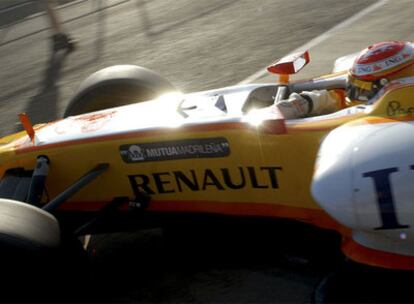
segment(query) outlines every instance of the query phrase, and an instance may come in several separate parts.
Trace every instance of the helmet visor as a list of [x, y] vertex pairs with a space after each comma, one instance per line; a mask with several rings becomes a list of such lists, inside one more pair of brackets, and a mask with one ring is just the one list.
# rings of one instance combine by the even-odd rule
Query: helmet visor
[[349, 99], [353, 101], [367, 102], [370, 99], [375, 96], [378, 91], [380, 90], [379, 86], [373, 84], [373, 82], [364, 81], [351, 77], [349, 77], [346, 89], [346, 94]]

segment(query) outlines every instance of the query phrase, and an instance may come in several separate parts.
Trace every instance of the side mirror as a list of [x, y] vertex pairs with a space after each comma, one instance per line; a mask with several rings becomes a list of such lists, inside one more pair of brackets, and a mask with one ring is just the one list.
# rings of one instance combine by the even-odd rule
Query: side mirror
[[276, 61], [267, 67], [267, 69], [270, 73], [279, 74], [282, 82], [287, 83], [289, 79], [288, 75], [297, 73], [305, 66], [310, 62], [309, 50], [305, 52], [290, 54]]

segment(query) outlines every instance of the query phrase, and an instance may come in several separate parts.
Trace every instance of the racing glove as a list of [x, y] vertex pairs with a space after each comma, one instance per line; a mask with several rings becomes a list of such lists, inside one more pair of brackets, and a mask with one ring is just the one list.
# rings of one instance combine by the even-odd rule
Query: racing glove
[[306, 91], [299, 93], [301, 94], [295, 93], [290, 94], [289, 99], [280, 101], [276, 105], [286, 119], [291, 119], [300, 118], [308, 116], [321, 115], [334, 112], [345, 107], [343, 97], [335, 90], [328, 91], [326, 90], [315, 90], [313, 91]]
[[313, 101], [307, 96], [303, 96], [297, 93], [291, 93], [288, 99], [279, 101], [276, 105], [286, 119], [292, 119], [304, 117], [309, 114], [312, 110], [313, 106]]

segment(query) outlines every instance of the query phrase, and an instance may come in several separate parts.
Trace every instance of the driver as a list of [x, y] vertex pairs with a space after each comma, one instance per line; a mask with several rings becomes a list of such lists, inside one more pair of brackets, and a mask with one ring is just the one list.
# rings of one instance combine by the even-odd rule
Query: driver
[[276, 104], [286, 119], [292, 119], [331, 113], [349, 106], [365, 103], [377, 94], [380, 89], [390, 81], [409, 76], [414, 76], [414, 47], [412, 43], [401, 41], [388, 41], [374, 44], [366, 48], [356, 58], [351, 68], [348, 72], [348, 76], [346, 89], [304, 91], [300, 93], [291, 93], [287, 100], [282, 100]]

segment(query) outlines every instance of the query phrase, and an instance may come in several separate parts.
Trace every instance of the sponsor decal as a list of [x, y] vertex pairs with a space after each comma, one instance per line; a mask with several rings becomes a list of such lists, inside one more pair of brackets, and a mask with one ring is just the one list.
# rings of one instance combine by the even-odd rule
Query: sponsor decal
[[79, 121], [84, 122], [80, 130], [84, 133], [93, 132], [98, 130], [104, 127], [105, 124], [109, 122], [116, 112], [117, 111], [106, 111], [106, 112], [95, 114], [84, 115], [76, 119]]
[[400, 53], [398, 54], [393, 56], [382, 61], [371, 64], [356, 64], [353, 69], [353, 71], [356, 75], [360, 75], [360, 76], [382, 71], [390, 69], [408, 61], [412, 59], [413, 56], [405, 53]]
[[406, 108], [402, 107], [399, 101], [390, 101], [387, 106], [387, 115], [389, 116], [408, 115], [413, 115], [414, 113], [414, 107], [408, 107]]
[[56, 134], [64, 134], [68, 133], [74, 129], [80, 129], [82, 133], [87, 133], [97, 131], [105, 126], [111, 119], [115, 115], [116, 111], [112, 110], [113, 111], [106, 111], [102, 113], [89, 114], [85, 114], [78, 117], [71, 117], [61, 121], [57, 122], [55, 129]]
[[224, 157], [230, 155], [230, 148], [227, 139], [219, 137], [220, 138], [191, 139], [159, 142], [130, 144], [120, 146], [120, 154], [123, 160], [127, 163], [132, 163], [152, 161], [174, 160], [179, 159]]
[[150, 195], [183, 192], [189, 192], [217, 190], [217, 191], [238, 190], [247, 188], [260, 189], [279, 189], [278, 172], [282, 171], [282, 167], [276, 166], [267, 166], [255, 167], [247, 166], [249, 167], [226, 168], [195, 170], [163, 172], [156, 172], [149, 174], [137, 174], [128, 176], [131, 187], [137, 197], [143, 194]]
[[[397, 167], [391, 167], [378, 170], [367, 172], [365, 172], [361, 175], [365, 178], [371, 178], [374, 183], [374, 191], [376, 192], [377, 202], [381, 219], [381, 226], [375, 227], [374, 230], [379, 230], [402, 229], [410, 228], [410, 225], [405, 224], [401, 224], [398, 218], [397, 213], [398, 209], [396, 206], [398, 202], [394, 196], [395, 190], [397, 190], [392, 188], [396, 186], [392, 184], [391, 180], [391, 175], [396, 174], [401, 170]], [[414, 170], [414, 164], [409, 167], [412, 170]]]

